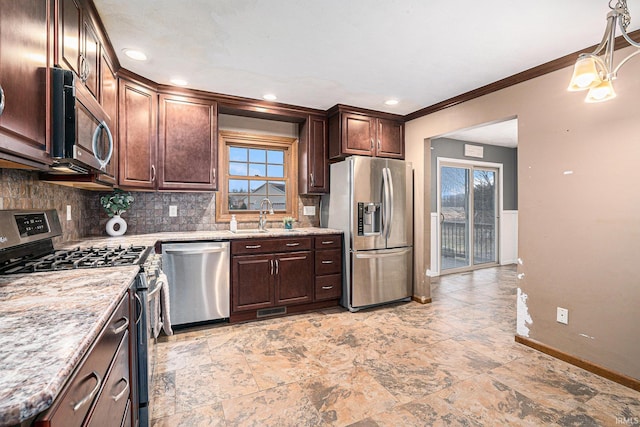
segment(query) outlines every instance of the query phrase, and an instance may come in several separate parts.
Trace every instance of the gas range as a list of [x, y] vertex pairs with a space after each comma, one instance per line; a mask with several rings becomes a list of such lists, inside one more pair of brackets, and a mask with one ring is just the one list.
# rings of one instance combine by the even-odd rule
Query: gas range
[[154, 248], [143, 246], [119, 246], [81, 247], [59, 250], [53, 249], [52, 238], [61, 234], [61, 228], [56, 210], [38, 211], [14, 211], [0, 211], [0, 274], [13, 274], [56, 271], [64, 270], [134, 265], [143, 265]]

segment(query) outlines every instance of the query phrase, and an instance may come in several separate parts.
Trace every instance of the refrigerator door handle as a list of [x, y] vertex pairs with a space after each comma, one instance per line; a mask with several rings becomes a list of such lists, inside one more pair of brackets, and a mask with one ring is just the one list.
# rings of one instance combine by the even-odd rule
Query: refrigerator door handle
[[389, 257], [401, 255], [411, 251], [413, 249], [410, 247], [404, 248], [392, 250], [374, 251], [361, 251], [353, 253], [357, 259], [372, 259]]
[[384, 192], [384, 232], [383, 232], [385, 239], [388, 239], [390, 235], [393, 222], [393, 212], [394, 196], [393, 181], [391, 175], [390, 169], [385, 167], [383, 170]]

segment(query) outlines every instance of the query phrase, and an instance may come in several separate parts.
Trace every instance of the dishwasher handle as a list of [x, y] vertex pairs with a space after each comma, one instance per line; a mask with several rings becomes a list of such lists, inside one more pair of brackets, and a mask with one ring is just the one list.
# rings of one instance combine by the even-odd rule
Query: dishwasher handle
[[169, 254], [186, 255], [198, 255], [210, 253], [217, 253], [226, 252], [227, 248], [225, 247], [219, 247], [217, 248], [213, 248], [193, 250], [193, 249], [186, 250], [176, 249], [165, 249], [165, 253]]

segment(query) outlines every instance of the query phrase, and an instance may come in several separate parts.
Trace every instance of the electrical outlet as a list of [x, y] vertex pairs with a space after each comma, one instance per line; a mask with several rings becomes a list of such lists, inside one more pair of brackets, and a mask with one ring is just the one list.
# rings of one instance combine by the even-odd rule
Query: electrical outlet
[[175, 205], [170, 205], [169, 208], [169, 217], [177, 217], [177, 206]]
[[315, 206], [304, 206], [303, 209], [303, 214], [306, 216], [313, 216], [316, 214], [316, 210]]
[[568, 309], [557, 307], [557, 322], [565, 324], [568, 324]]
[[72, 220], [71, 215], [71, 205], [66, 205], [66, 219], [67, 221], [71, 221]]

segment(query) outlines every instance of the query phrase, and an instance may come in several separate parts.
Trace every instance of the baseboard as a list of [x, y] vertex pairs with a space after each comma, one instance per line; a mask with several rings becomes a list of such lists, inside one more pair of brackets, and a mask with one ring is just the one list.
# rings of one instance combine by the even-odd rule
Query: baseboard
[[516, 335], [515, 341], [522, 344], [581, 368], [600, 376], [640, 392], [640, 380], [624, 375], [578, 357], [569, 354], [548, 346], [532, 339]]
[[432, 299], [430, 298], [424, 297], [412, 296], [412, 300], [421, 304], [427, 304], [432, 302]]

